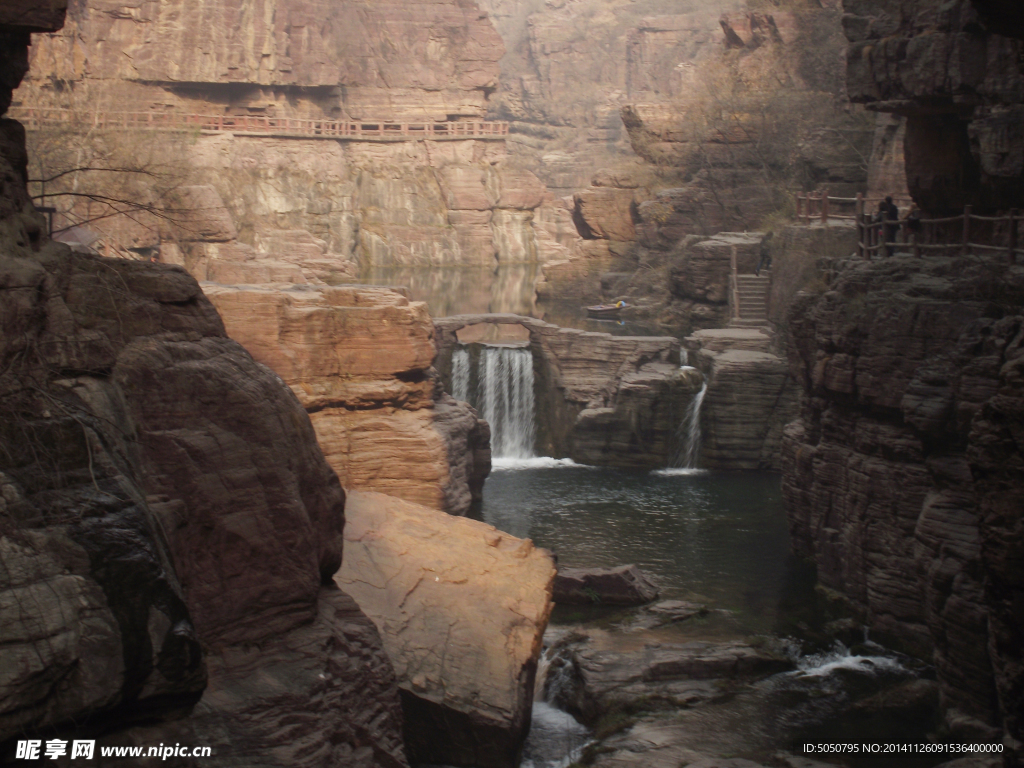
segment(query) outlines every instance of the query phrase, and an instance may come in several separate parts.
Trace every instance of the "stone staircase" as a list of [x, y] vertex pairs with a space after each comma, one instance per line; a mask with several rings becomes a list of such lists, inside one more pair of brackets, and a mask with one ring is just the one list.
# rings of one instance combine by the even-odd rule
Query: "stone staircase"
[[751, 274], [736, 274], [732, 326], [768, 326], [767, 307], [767, 300], [770, 278], [766, 275], [759, 276]]

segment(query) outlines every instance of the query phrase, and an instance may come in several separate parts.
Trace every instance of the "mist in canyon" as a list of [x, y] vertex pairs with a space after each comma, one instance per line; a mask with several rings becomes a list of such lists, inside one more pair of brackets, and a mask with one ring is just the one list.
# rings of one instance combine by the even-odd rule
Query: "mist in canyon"
[[[0, 10], [0, 580], [0, 762], [76, 764], [80, 741], [99, 764], [149, 764], [155, 744], [210, 747], [210, 757], [177, 750], [167, 765], [501, 768], [815, 768], [895, 765], [1018, 766], [1021, 753], [1022, 378], [1024, 13], [999, 0], [423, 0], [161, 0], [5, 0]], [[870, 754], [870, 745], [907, 745], [896, 757]], [[897, 219], [874, 213], [892, 196]]]

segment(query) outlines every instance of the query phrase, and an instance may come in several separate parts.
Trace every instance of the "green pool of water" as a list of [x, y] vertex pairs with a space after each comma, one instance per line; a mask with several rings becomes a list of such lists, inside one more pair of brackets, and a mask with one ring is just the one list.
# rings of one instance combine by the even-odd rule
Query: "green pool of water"
[[765, 472], [711, 472], [665, 476], [653, 473], [573, 466], [494, 470], [486, 482], [481, 514], [485, 521], [513, 535], [530, 538], [539, 546], [554, 551], [561, 566], [584, 567], [636, 563], [660, 586], [662, 598], [693, 600], [733, 612], [749, 632], [778, 631], [786, 606], [801, 602], [793, 592], [811, 591], [811, 578], [789, 554], [789, 540], [778, 475]]

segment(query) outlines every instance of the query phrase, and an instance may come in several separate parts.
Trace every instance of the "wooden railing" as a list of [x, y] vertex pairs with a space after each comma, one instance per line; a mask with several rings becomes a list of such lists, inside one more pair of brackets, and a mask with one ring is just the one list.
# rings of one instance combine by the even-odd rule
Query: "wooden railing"
[[984, 216], [973, 214], [971, 206], [966, 206], [962, 215], [930, 219], [925, 218], [873, 221], [871, 215], [862, 206], [857, 219], [859, 247], [859, 256], [869, 258], [876, 253], [910, 252], [915, 258], [930, 253], [971, 255], [994, 254], [1005, 254], [1011, 264], [1016, 263], [1017, 255], [1024, 255], [1019, 230], [1023, 218], [1016, 209], [1003, 216]]
[[[867, 197], [860, 194], [856, 197], [843, 197], [829, 196], [827, 190], [808, 193], [799, 192], [795, 194], [796, 206], [796, 220], [809, 224], [813, 221], [819, 221], [826, 226], [830, 220], [837, 220], [856, 221], [861, 205], [876, 205], [884, 199], [883, 197]], [[908, 205], [912, 201], [899, 198], [892, 198], [897, 206]]]
[[1016, 209], [1003, 216], [983, 216], [974, 214], [970, 206], [966, 206], [962, 215], [940, 218], [908, 218], [910, 200], [893, 197], [893, 203], [903, 210], [903, 218], [872, 221], [878, 205], [884, 198], [858, 194], [855, 198], [833, 197], [824, 191], [796, 194], [796, 219], [806, 224], [817, 222], [827, 226], [830, 220], [854, 221], [858, 230], [858, 254], [865, 259], [877, 253], [911, 252], [917, 258], [926, 253], [994, 254], [1005, 253], [1012, 264], [1024, 251], [1020, 229], [1024, 217]]
[[107, 130], [150, 130], [224, 132], [240, 134], [373, 141], [445, 140], [462, 139], [501, 139], [508, 135], [508, 123], [503, 121], [449, 121], [445, 122], [413, 121], [353, 121], [241, 115], [201, 115], [172, 112], [98, 112], [84, 113], [70, 110], [33, 108], [11, 108], [7, 115], [20, 121], [30, 130], [52, 125], [71, 124], [83, 128]]

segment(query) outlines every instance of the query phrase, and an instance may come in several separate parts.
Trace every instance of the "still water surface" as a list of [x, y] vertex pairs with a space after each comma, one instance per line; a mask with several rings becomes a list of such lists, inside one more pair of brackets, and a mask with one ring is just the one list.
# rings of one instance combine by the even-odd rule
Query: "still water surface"
[[536, 545], [555, 551], [560, 566], [610, 566], [635, 563], [659, 584], [663, 599], [689, 599], [734, 612], [750, 632], [773, 631], [785, 596], [800, 580], [796, 565], [788, 555], [789, 543], [778, 475], [764, 472], [699, 472], [664, 474], [575, 466], [516, 468], [497, 467], [486, 482], [481, 512], [483, 520], [515, 536], [532, 538]]

